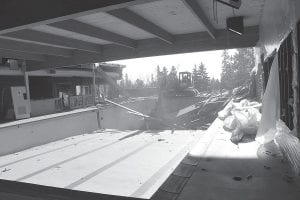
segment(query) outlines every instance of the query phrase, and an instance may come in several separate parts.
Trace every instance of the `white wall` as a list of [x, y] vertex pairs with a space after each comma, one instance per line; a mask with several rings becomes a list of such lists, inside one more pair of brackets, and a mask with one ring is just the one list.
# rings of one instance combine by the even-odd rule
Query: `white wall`
[[33, 118], [22, 120], [0, 125], [0, 156], [16, 152], [32, 147], [48, 143], [54, 141], [66, 138], [72, 136], [86, 133], [90, 133], [98, 129], [97, 113], [95, 108], [93, 109], [85, 109], [73, 111], [65, 113], [56, 114]]
[[[99, 129], [97, 114], [98, 110], [94, 107], [74, 110], [69, 112], [53, 114], [16, 121], [4, 124], [0, 124], [0, 156], [20, 151], [25, 149], [55, 141], [69, 137], [86, 133], [91, 133], [94, 131]], [[127, 113], [127, 111], [115, 106], [108, 106], [100, 110], [100, 115], [103, 119], [101, 122], [101, 128], [107, 128], [123, 130], [139, 129], [143, 123], [141, 118]], [[147, 99], [143, 100], [122, 104], [136, 110], [145, 114], [150, 114], [155, 105], [156, 101], [155, 99]]]
[[32, 117], [39, 116], [43, 115], [56, 113], [55, 106], [55, 100], [57, 99], [45, 99], [41, 100], [32, 100], [30, 101], [31, 107], [31, 115]]
[[[100, 123], [101, 123], [101, 128], [111, 129], [128, 130], [135, 130], [140, 129], [144, 122], [144, 120], [140, 117], [130, 114], [125, 110], [116, 106], [109, 106], [111, 107], [104, 108], [100, 110], [100, 115], [102, 119]], [[153, 99], [149, 98], [149, 99], [134, 101], [136, 102], [132, 102], [121, 104], [127, 107], [135, 110], [147, 115], [149, 115], [155, 106], [156, 102], [156, 99]]]

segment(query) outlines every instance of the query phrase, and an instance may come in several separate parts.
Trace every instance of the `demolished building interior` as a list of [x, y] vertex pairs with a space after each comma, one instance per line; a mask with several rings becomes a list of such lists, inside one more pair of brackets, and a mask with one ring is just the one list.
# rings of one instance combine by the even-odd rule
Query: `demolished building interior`
[[[179, 199], [288, 199], [295, 200], [300, 198], [300, 69], [300, 0], [294, 0], [102, 0], [73, 1], [69, 0], [24, 0], [2, 0], [0, 16], [0, 49], [1, 117], [6, 116], [10, 121], [1, 119], [0, 130], [0, 200], [101, 199]], [[237, 48], [255, 48], [255, 67], [252, 71], [253, 83], [248, 89], [252, 92], [244, 94], [244, 87], [222, 95], [197, 95], [184, 98], [168, 95], [161, 98], [148, 98], [122, 99], [115, 101], [99, 97], [94, 86], [104, 84], [103, 90], [114, 89], [111, 95], [127, 95], [116, 83], [122, 74], [123, 66], [104, 63], [116, 60]], [[8, 89], [23, 107], [4, 102]], [[59, 95], [73, 98], [62, 110], [63, 100]], [[19, 120], [12, 121], [12, 116]], [[4, 109], [9, 105], [12, 109]]]

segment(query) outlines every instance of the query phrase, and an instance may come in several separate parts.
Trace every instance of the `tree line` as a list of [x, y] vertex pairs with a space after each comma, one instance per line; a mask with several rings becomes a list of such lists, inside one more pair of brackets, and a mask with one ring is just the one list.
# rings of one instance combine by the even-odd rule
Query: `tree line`
[[[250, 80], [250, 74], [252, 69], [254, 68], [255, 62], [254, 52], [252, 48], [247, 48], [243, 49], [237, 49], [236, 52], [231, 55], [228, 50], [224, 50], [222, 54], [222, 68], [221, 79], [210, 78], [208, 75], [206, 66], [201, 62], [197, 65], [195, 65], [192, 71], [192, 77], [193, 87], [197, 89], [200, 92], [205, 92], [218, 91], [223, 89], [230, 90], [240, 86]], [[128, 77], [128, 74], [125, 74], [124, 78], [119, 82], [120, 86], [127, 89], [138, 88], [145, 88], [149, 87], [162, 88], [162, 87], [169, 88], [179, 83], [178, 76], [178, 72], [175, 66], [171, 67], [170, 71], [165, 67], [157, 66], [156, 71], [147, 81], [140, 79], [136, 79], [135, 81], [131, 81]]]

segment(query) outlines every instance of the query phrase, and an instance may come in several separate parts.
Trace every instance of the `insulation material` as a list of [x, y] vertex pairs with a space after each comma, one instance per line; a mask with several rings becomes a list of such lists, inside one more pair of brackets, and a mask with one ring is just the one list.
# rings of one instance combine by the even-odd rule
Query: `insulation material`
[[294, 136], [292, 132], [280, 119], [280, 92], [279, 83], [278, 62], [278, 58], [276, 54], [274, 61], [272, 65], [270, 74], [269, 79], [263, 101], [262, 116], [256, 139], [259, 143], [265, 144], [274, 140], [282, 152], [291, 164], [295, 172], [300, 175], [300, 143], [298, 138]]
[[280, 149], [291, 164], [296, 174], [300, 175], [300, 143], [298, 138], [294, 136], [288, 128], [282, 121], [278, 121], [277, 124], [277, 131], [276, 135], [275, 142], [279, 147]]
[[257, 133], [256, 140], [257, 141], [263, 144], [267, 143], [273, 140], [274, 140], [276, 133], [276, 123], [280, 118], [280, 90], [279, 83], [278, 62], [278, 55], [276, 55], [272, 65], [268, 82], [264, 96], [263, 100], [262, 115], [261, 122]]

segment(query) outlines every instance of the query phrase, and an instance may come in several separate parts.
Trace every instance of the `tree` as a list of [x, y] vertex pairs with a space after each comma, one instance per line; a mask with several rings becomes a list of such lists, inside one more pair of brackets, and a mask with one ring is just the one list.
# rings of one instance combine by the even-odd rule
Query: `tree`
[[219, 80], [220, 79], [216, 79], [212, 78], [210, 81], [210, 89], [213, 93], [215, 91], [219, 91], [221, 88], [221, 84]]
[[125, 76], [125, 80], [124, 87], [127, 88], [131, 88], [132, 87], [132, 83], [130, 79], [129, 81], [128, 75], [126, 72]]
[[223, 59], [222, 64], [222, 68], [221, 79], [222, 87], [225, 89], [232, 89], [233, 85], [232, 82], [234, 78], [234, 71], [232, 67], [233, 61], [233, 59], [229, 54], [228, 50], [224, 50], [222, 54]]
[[134, 88], [144, 88], [145, 86], [145, 85], [144, 81], [140, 79], [136, 79], [135, 83], [134, 84]]
[[253, 48], [245, 48], [243, 49], [238, 49], [236, 53], [232, 56], [230, 56], [227, 50], [223, 51], [223, 55], [222, 53], [223, 58], [222, 67], [221, 82], [225, 89], [232, 89], [242, 85], [250, 80], [250, 74], [255, 65], [255, 61], [254, 52]]
[[151, 78], [149, 86], [150, 85], [152, 87], [156, 87], [156, 81], [153, 74], [151, 74]]
[[164, 66], [162, 71], [162, 75], [166, 77], [168, 75], [168, 71], [166, 67]]
[[177, 68], [176, 70], [175, 66], [172, 66], [167, 78], [167, 88], [174, 89], [176, 89], [177, 88], [179, 83], [178, 81], [177, 72]]
[[167, 80], [168, 72], [166, 66], [165, 68], [164, 66], [162, 71], [159, 70], [159, 65], [157, 68], [157, 72], [158, 88], [159, 86], [160, 90], [162, 90], [166, 89], [167, 85]]
[[198, 91], [207, 91], [209, 88], [210, 80], [207, 73], [205, 65], [201, 62], [199, 66], [197, 67], [195, 66], [192, 73], [193, 74], [194, 86]]

